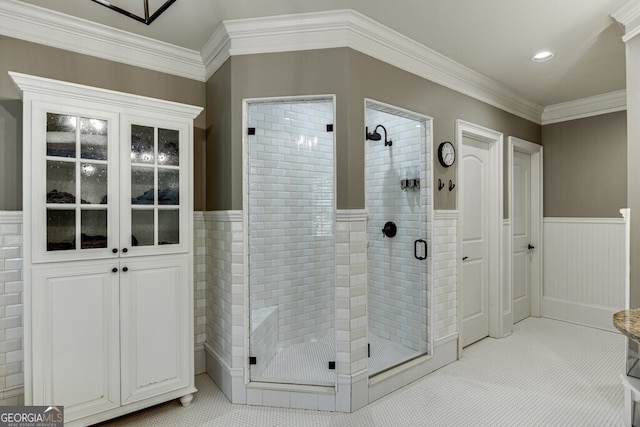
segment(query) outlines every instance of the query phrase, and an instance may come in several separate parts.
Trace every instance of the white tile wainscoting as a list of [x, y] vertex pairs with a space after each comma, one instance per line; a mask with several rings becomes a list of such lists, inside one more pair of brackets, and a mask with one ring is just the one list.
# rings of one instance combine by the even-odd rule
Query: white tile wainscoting
[[22, 316], [23, 312], [22, 297], [23, 282], [22, 267], [22, 250], [23, 246], [22, 229], [22, 212], [6, 211], [0, 211], [0, 405], [24, 405], [24, 378], [22, 366], [23, 358], [23, 325]]
[[457, 320], [456, 247], [457, 211], [434, 212], [434, 238], [430, 250], [433, 257], [433, 301], [429, 302], [431, 309], [430, 327], [434, 337], [433, 353], [368, 379], [366, 303], [367, 299], [366, 224], [367, 215], [365, 210], [337, 210], [336, 215], [336, 341], [337, 387], [297, 386], [282, 384], [250, 383], [247, 362], [249, 324], [248, 285], [245, 281], [243, 221], [241, 211], [205, 212], [206, 231], [207, 277], [207, 371], [222, 391], [232, 402], [256, 405], [352, 412], [455, 360], [457, 356]]
[[[433, 257], [432, 291], [430, 328], [433, 335], [433, 354], [425, 359], [412, 362], [370, 379], [367, 372], [366, 345], [366, 251], [365, 211], [338, 211], [336, 227], [336, 281], [338, 355], [338, 392], [310, 394], [307, 390], [263, 390], [245, 386], [245, 331], [248, 326], [245, 301], [242, 213], [238, 211], [194, 213], [195, 317], [196, 373], [206, 370], [231, 401], [240, 403], [309, 408], [348, 412], [357, 409], [454, 360], [457, 356], [457, 325], [456, 231], [458, 215], [457, 211], [434, 211], [432, 244], [429, 249]], [[543, 316], [611, 330], [611, 314], [624, 307], [626, 223], [622, 218], [546, 218], [544, 222], [545, 266], [542, 308]], [[17, 405], [23, 403], [22, 302], [22, 212], [2, 211], [0, 217], [0, 405]], [[339, 307], [361, 308], [354, 310]]]
[[[20, 405], [24, 403], [23, 342], [23, 305], [22, 294], [23, 284], [22, 263], [23, 249], [22, 226], [22, 211], [0, 211], [0, 406], [9, 405]], [[194, 212], [194, 320], [195, 370], [196, 374], [205, 372], [205, 357], [204, 346], [206, 335], [206, 270], [204, 216], [202, 212]]]

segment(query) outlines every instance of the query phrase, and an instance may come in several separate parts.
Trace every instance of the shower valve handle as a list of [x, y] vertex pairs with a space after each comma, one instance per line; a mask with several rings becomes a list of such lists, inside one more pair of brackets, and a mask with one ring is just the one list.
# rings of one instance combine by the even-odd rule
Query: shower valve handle
[[397, 233], [397, 226], [391, 221], [387, 221], [389, 222], [386, 222], [383, 229], [382, 230], [383, 236], [389, 237], [390, 238], [394, 237]]

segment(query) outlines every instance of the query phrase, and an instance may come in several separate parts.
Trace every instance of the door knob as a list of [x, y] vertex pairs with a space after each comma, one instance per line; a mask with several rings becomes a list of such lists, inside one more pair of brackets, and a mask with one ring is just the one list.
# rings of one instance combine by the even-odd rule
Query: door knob
[[528, 244], [528, 250], [536, 249], [535, 248], [535, 246], [531, 245], [533, 244]]
[[468, 259], [469, 257], [468, 256], [464, 256], [462, 259], [462, 261], [464, 261]]

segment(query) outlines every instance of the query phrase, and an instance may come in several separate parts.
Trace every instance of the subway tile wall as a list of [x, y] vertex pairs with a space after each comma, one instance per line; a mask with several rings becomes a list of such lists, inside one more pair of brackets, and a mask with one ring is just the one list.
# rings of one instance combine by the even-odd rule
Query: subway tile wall
[[[234, 329], [234, 313], [244, 313], [243, 285], [244, 281], [243, 258], [243, 236], [241, 211], [213, 211], [205, 213], [205, 236], [206, 272], [206, 342], [228, 365], [233, 366], [234, 352], [234, 346], [243, 348], [243, 343], [238, 344], [238, 338], [234, 339], [234, 331], [244, 337], [242, 326], [239, 330]], [[240, 367], [245, 365], [239, 359]]]
[[[24, 404], [23, 337], [23, 296], [22, 251], [23, 247], [22, 226], [22, 212], [10, 211], [0, 211], [0, 406]], [[206, 338], [206, 300], [205, 296], [206, 282], [206, 260], [204, 242], [205, 231], [202, 213], [195, 212], [194, 217], [194, 341], [196, 347], [204, 345]]]
[[194, 343], [196, 347], [203, 346], [206, 341], [206, 250], [205, 242], [206, 234], [204, 215], [203, 211], [194, 212], [193, 236], [194, 272]]
[[0, 405], [19, 405], [24, 404], [23, 392], [24, 378], [22, 365], [23, 359], [23, 323], [22, 316], [23, 312], [22, 297], [23, 282], [22, 267], [22, 250], [23, 246], [22, 229], [22, 212], [0, 212]]
[[445, 338], [458, 333], [457, 290], [457, 233], [458, 211], [434, 211], [433, 262], [433, 306], [434, 314], [433, 319], [434, 323], [433, 328], [435, 341]]
[[327, 124], [333, 124], [333, 100], [315, 101], [259, 102], [250, 104], [248, 110], [248, 125], [256, 129], [255, 136], [249, 136], [247, 147], [249, 158], [248, 195], [250, 304], [251, 310], [278, 305], [280, 345], [284, 347], [314, 339], [319, 339], [334, 331], [334, 291], [335, 287], [334, 244], [334, 133], [327, 131]]
[[355, 375], [367, 369], [368, 365], [367, 352], [367, 253], [366, 210], [338, 210], [336, 214], [336, 314], [337, 370], [338, 376]]
[[[430, 121], [396, 115], [392, 110], [382, 111], [367, 107], [365, 118], [369, 133], [380, 123], [387, 129], [387, 136], [392, 142], [392, 146], [384, 146], [384, 131], [378, 129], [383, 139], [379, 141], [365, 141], [365, 188], [368, 217], [367, 236], [369, 244], [368, 257], [368, 292], [369, 332], [419, 352], [430, 352], [427, 322], [430, 317], [429, 304], [430, 259], [418, 260], [414, 255], [414, 240], [421, 239], [431, 242], [431, 203], [432, 198], [430, 162], [431, 149], [429, 145]], [[403, 190], [401, 188], [401, 178], [420, 177], [420, 190]], [[393, 221], [397, 227], [397, 234], [394, 238], [384, 237], [382, 229], [387, 221]], [[422, 244], [418, 244], [419, 255], [424, 255]], [[428, 248], [429, 257], [434, 248]]]

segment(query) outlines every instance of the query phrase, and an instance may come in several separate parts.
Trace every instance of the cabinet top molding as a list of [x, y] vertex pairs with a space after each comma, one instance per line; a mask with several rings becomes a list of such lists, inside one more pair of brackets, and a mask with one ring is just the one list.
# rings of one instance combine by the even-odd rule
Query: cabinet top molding
[[30, 92], [53, 96], [71, 98], [84, 101], [95, 101], [98, 97], [102, 104], [111, 106], [117, 109], [140, 110], [148, 112], [169, 114], [178, 117], [193, 119], [199, 115], [203, 107], [185, 104], [100, 88], [83, 85], [9, 71], [10, 76], [20, 96], [24, 101], [24, 94]]

